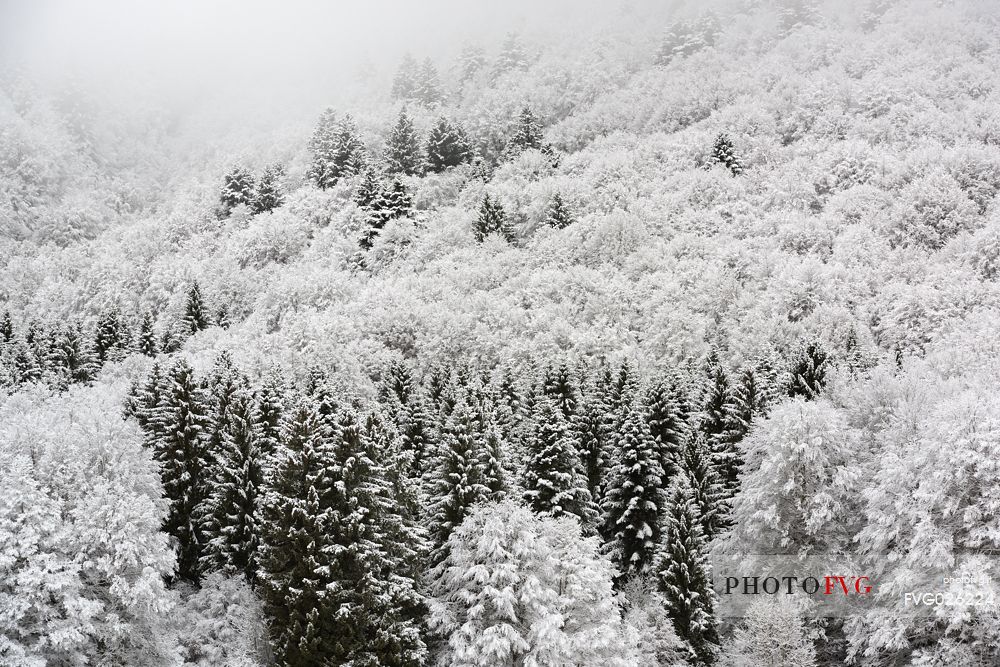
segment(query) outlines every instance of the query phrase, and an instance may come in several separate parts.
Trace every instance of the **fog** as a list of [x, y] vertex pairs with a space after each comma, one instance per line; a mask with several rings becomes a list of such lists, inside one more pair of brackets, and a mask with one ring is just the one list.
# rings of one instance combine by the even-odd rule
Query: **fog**
[[507, 31], [517, 30], [527, 34], [599, 28], [603, 15], [622, 11], [623, 3], [573, 0], [482, 2], [451, 0], [371, 0], [347, 2], [232, 0], [197, 1], [103, 0], [82, 2], [65, 0], [1, 0], [0, 38], [4, 58], [39, 81], [60, 82], [70, 79], [89, 92], [127, 104], [130, 98], [156, 98], [160, 104], [184, 105], [194, 101], [216, 105], [223, 99], [238, 103], [266, 104], [285, 110], [335, 101], [370, 77], [389, 77], [405, 51], [434, 58], [445, 67], [466, 41], [495, 49]]

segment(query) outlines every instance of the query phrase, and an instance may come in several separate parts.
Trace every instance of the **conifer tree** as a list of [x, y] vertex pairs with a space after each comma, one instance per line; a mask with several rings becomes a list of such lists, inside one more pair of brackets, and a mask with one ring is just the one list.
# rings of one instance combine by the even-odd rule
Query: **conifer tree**
[[681, 453], [685, 436], [689, 429], [689, 410], [678, 383], [672, 378], [660, 377], [655, 380], [646, 391], [644, 403], [646, 420], [658, 453], [659, 459], [665, 475], [664, 483], [673, 473], [675, 464]]
[[672, 487], [664, 529], [664, 546], [656, 565], [659, 586], [679, 637], [688, 642], [693, 652], [691, 659], [698, 664], [711, 664], [718, 640], [714, 613], [715, 595], [708, 572], [705, 541], [691, 488], [683, 478]]
[[431, 130], [428, 138], [426, 151], [428, 168], [431, 172], [439, 173], [449, 168], [458, 166], [471, 160], [472, 156], [472, 149], [464, 130], [459, 126], [452, 123], [442, 116]]
[[65, 389], [71, 383], [83, 383], [92, 381], [96, 375], [100, 365], [88, 338], [80, 323], [66, 325], [54, 331], [49, 349], [46, 356], [46, 366], [54, 371], [59, 377], [59, 387]]
[[202, 299], [201, 291], [197, 281], [192, 281], [187, 293], [183, 321], [185, 333], [192, 334], [204, 329], [208, 328], [209, 324], [206, 307]]
[[609, 372], [603, 380], [608, 387], [608, 394], [609, 412], [611, 416], [611, 426], [616, 432], [624, 422], [638, 394], [638, 380], [635, 372], [628, 360], [624, 360], [619, 367], [617, 374], [613, 375]]
[[414, 93], [415, 97], [427, 106], [433, 106], [440, 103], [443, 99], [443, 95], [437, 70], [430, 58], [426, 58], [421, 64], [417, 76], [417, 84]]
[[565, 420], [571, 422], [576, 411], [578, 402], [578, 392], [568, 365], [564, 361], [557, 366], [550, 366], [546, 369], [542, 381], [542, 389], [544, 394], [553, 400], [562, 413]]
[[254, 179], [250, 170], [241, 165], [236, 165], [226, 174], [220, 196], [221, 209], [224, 216], [228, 216], [234, 208], [240, 205], [250, 206], [254, 196]]
[[526, 106], [522, 109], [513, 134], [507, 142], [506, 152], [510, 158], [528, 149], [543, 149], [542, 129], [531, 108]]
[[482, 202], [477, 219], [474, 224], [473, 229], [477, 242], [483, 242], [487, 236], [494, 233], [498, 234], [508, 242], [512, 242], [514, 238], [505, 212], [500, 202], [491, 199], [487, 192]]
[[204, 538], [199, 509], [208, 490], [208, 422], [205, 397], [194, 377], [194, 370], [182, 359], [169, 370], [163, 382], [162, 394], [151, 420], [151, 443], [154, 459], [159, 463], [164, 492], [170, 505], [163, 530], [174, 537], [178, 544], [178, 576], [196, 582], [199, 576], [199, 561], [204, 543]]
[[166, 382], [167, 378], [165, 371], [158, 362], [154, 362], [149, 374], [141, 383], [137, 383], [131, 387], [125, 402], [124, 415], [135, 417], [139, 425], [148, 436], [145, 442], [146, 446], [155, 445], [151, 435], [156, 428], [157, 408], [166, 395], [167, 386]]
[[475, 77], [486, 65], [486, 56], [485, 51], [482, 46], [476, 44], [466, 43], [462, 48], [458, 60], [459, 82], [464, 83]]
[[368, 226], [360, 241], [362, 249], [367, 250], [372, 247], [374, 240], [389, 221], [409, 215], [412, 205], [412, 198], [403, 183], [397, 179], [380, 191], [378, 197], [369, 209], [366, 219]]
[[742, 439], [748, 432], [754, 420], [764, 416], [768, 407], [774, 401], [773, 388], [765, 372], [758, 371], [751, 366], [748, 366], [741, 371], [738, 381], [733, 388], [732, 395], [733, 407], [732, 414], [733, 422], [732, 427], [734, 435], [737, 439]]
[[606, 482], [613, 454], [611, 425], [608, 416], [608, 405], [601, 391], [596, 388], [586, 394], [573, 421], [574, 436], [579, 444], [579, 453], [588, 483], [588, 488], [594, 501], [599, 507], [603, 506]]
[[528, 64], [525, 50], [520, 37], [516, 32], [510, 32], [505, 38], [495, 66], [497, 71], [501, 73], [509, 71], [526, 69]]
[[417, 99], [417, 84], [419, 65], [410, 53], [406, 53], [403, 58], [394, 78], [391, 94], [393, 99], [400, 100], [410, 100]]
[[354, 196], [354, 201], [357, 206], [366, 210], [371, 210], [380, 197], [382, 191], [382, 187], [377, 173], [374, 169], [368, 168], [364, 172], [362, 180], [358, 184]]
[[307, 174], [310, 179], [321, 189], [327, 189], [336, 183], [338, 176], [334, 167], [337, 151], [338, 125], [335, 112], [332, 108], [328, 108], [322, 113], [317, 126], [309, 143], [309, 147], [312, 154], [312, 162]]
[[364, 162], [364, 146], [359, 137], [356, 125], [352, 117], [348, 113], [338, 124], [334, 139], [333, 154], [327, 170], [328, 178], [334, 184], [341, 178], [359, 173], [363, 170]]
[[208, 397], [207, 410], [208, 423], [207, 428], [209, 438], [208, 451], [211, 458], [221, 450], [225, 433], [229, 426], [229, 413], [232, 400], [238, 392], [249, 390], [249, 379], [237, 369], [229, 352], [224, 350], [216, 358], [205, 382], [205, 389]]
[[743, 173], [743, 168], [741, 159], [736, 154], [734, 144], [727, 134], [721, 133], [717, 137], [714, 143], [711, 156], [710, 163], [721, 165], [730, 171], [734, 177]]
[[229, 575], [242, 574], [252, 585], [256, 576], [256, 560], [259, 543], [258, 518], [258, 497], [262, 483], [262, 463], [259, 428], [255, 418], [255, 407], [252, 394], [245, 388], [237, 391], [230, 399], [218, 449], [214, 453], [215, 462], [211, 471], [211, 482], [203, 508], [206, 542], [201, 561], [203, 571], [221, 570]]
[[258, 446], [262, 461], [269, 462], [278, 450], [281, 440], [281, 430], [285, 411], [283, 399], [284, 387], [278, 375], [272, 371], [266, 378], [257, 391], [254, 421], [258, 434]]
[[562, 196], [557, 192], [553, 196], [548, 209], [546, 217], [546, 223], [550, 226], [557, 229], [562, 229], [572, 224], [573, 219], [563, 200]]
[[285, 170], [281, 165], [277, 164], [266, 167], [256, 185], [251, 207], [253, 213], [258, 214], [272, 211], [283, 204], [284, 196], [281, 190], [280, 180]]
[[525, 469], [524, 500], [536, 512], [555, 516], [572, 515], [577, 517], [586, 530], [592, 530], [596, 525], [598, 518], [597, 511], [590, 494], [579, 456], [577, 443], [573, 440], [573, 433], [558, 407], [552, 399], [542, 395], [535, 404], [534, 432], [529, 444], [530, 450]]
[[699, 427], [712, 451], [713, 464], [718, 471], [720, 481], [728, 491], [734, 492], [737, 484], [737, 478], [741, 464], [741, 458], [738, 446], [736, 408], [728, 378], [723, 368], [717, 364], [709, 363], [709, 375]]
[[501, 430], [494, 417], [490, 415], [483, 421], [483, 425], [478, 437], [480, 441], [479, 450], [479, 460], [482, 477], [482, 485], [488, 490], [486, 499], [492, 502], [498, 502], [504, 499], [509, 492], [510, 488], [504, 453], [507, 446], [502, 435]]
[[126, 350], [129, 342], [129, 336], [126, 325], [117, 306], [104, 311], [98, 319], [94, 342], [94, 350], [98, 358], [102, 362], [106, 361], [113, 350]]
[[712, 453], [702, 433], [692, 432], [687, 435], [674, 465], [690, 487], [694, 504], [702, 527], [702, 535], [706, 543], [725, 528], [729, 519], [728, 499], [734, 494], [736, 490], [725, 488], [712, 462]]
[[619, 434], [605, 495], [603, 533], [612, 545], [612, 554], [623, 580], [646, 573], [653, 563], [660, 541], [665, 499], [662, 491], [665, 478], [656, 447], [639, 408], [630, 409]]
[[43, 370], [37, 355], [25, 339], [15, 344], [13, 364], [13, 373], [14, 379], [17, 384], [21, 384], [41, 381]]
[[0, 318], [0, 344], [10, 343], [14, 342], [15, 332], [9, 311], [4, 311], [2, 318]]
[[137, 351], [146, 356], [155, 356], [158, 352], [158, 347], [153, 328], [154, 322], [152, 314], [147, 311], [142, 316], [135, 342], [135, 346]]
[[413, 124], [404, 107], [400, 112], [395, 126], [387, 139], [384, 158], [387, 172], [391, 174], [416, 175], [422, 173], [424, 161], [420, 146], [419, 139]]
[[828, 355], [819, 342], [812, 342], [803, 348], [799, 353], [791, 371], [791, 382], [787, 394], [792, 397], [801, 396], [808, 400], [816, 398], [821, 391], [825, 383], [828, 364]]

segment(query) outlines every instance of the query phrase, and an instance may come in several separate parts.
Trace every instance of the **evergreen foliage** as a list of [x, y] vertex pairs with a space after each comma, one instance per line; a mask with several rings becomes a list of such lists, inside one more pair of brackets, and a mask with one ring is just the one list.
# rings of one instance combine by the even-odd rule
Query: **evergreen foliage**
[[474, 235], [478, 242], [482, 242], [491, 234], [498, 234], [506, 241], [513, 242], [514, 237], [504, 209], [500, 202], [492, 199], [487, 192], [480, 207], [479, 214], [473, 226]]

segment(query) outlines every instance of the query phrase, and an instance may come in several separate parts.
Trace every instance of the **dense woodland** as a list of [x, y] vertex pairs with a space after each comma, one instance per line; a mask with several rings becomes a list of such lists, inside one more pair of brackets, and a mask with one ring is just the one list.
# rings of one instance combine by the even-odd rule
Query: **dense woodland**
[[1000, 203], [1000, 15], [989, 2], [910, 0], [726, 0], [673, 9], [623, 3], [591, 35], [515, 31], [493, 45], [465, 45], [445, 60], [414, 53], [368, 79], [355, 96], [264, 142], [232, 133], [209, 148], [162, 114], [114, 112], [76, 88], [41, 90], [13, 70], [4, 73], [0, 98], [0, 665], [387, 665], [993, 665], [1000, 661], [1000, 617], [996, 607], [952, 606], [925, 617], [904, 613], [895, 599], [846, 619], [813, 617], [804, 607], [764, 600], [739, 619], [718, 614], [709, 554], [860, 554], [885, 559], [885, 583], [903, 585], [908, 570], [988, 571], [1000, 541]]

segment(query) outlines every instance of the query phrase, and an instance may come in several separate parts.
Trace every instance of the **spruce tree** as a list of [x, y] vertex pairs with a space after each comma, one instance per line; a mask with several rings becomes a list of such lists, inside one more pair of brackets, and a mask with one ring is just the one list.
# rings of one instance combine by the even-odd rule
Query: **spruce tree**
[[599, 506], [603, 506], [606, 483], [613, 453], [612, 434], [608, 417], [608, 405], [601, 391], [595, 388], [587, 392], [573, 421], [575, 437], [578, 443], [579, 453], [588, 483], [588, 488], [595, 503]]
[[148, 446], [155, 445], [152, 435], [157, 427], [157, 408], [166, 395], [167, 387], [167, 375], [158, 362], [154, 362], [149, 374], [142, 382], [138, 382], [131, 387], [126, 398], [124, 409], [125, 416], [135, 417], [140, 427], [147, 435], [144, 444]]
[[234, 208], [240, 205], [250, 206], [254, 195], [254, 179], [251, 171], [241, 165], [236, 165], [226, 174], [220, 196], [221, 210], [224, 216], [228, 216]]
[[366, 219], [368, 226], [360, 241], [361, 248], [367, 250], [371, 248], [375, 240], [388, 221], [409, 215], [412, 205], [412, 198], [403, 183], [397, 179], [381, 191], [378, 197], [369, 209]]
[[665, 477], [656, 447], [640, 409], [635, 407], [629, 410], [617, 439], [611, 470], [608, 477], [603, 509], [604, 514], [603, 533], [611, 544], [613, 557], [623, 580], [646, 573], [652, 565], [659, 546], [665, 499], [662, 491]]
[[199, 561], [204, 543], [204, 535], [200, 517], [200, 507], [208, 491], [209, 438], [206, 399], [194, 376], [194, 372], [186, 361], [180, 360], [170, 369], [164, 379], [161, 397], [151, 421], [151, 443], [154, 458], [159, 464], [164, 493], [170, 505], [163, 530], [174, 537], [178, 544], [178, 577], [194, 581], [199, 579]]
[[153, 327], [154, 323], [153, 317], [151, 313], [147, 311], [143, 315], [140, 321], [139, 329], [135, 341], [135, 350], [146, 356], [155, 356], [158, 352], [158, 347]]
[[206, 543], [201, 562], [203, 571], [221, 570], [229, 575], [242, 574], [251, 585], [255, 581], [257, 551], [259, 544], [258, 519], [258, 497], [262, 484], [262, 463], [259, 427], [255, 418], [256, 407], [251, 393], [244, 387], [230, 397], [218, 448], [214, 453], [210, 487], [203, 508]]
[[788, 395], [792, 397], [801, 396], [808, 400], [816, 398], [821, 391], [826, 381], [826, 375], [829, 361], [828, 356], [822, 345], [817, 342], [811, 342], [799, 352], [791, 370], [791, 382], [788, 389]]
[[488, 235], [496, 233], [510, 243], [514, 240], [513, 233], [504, 210], [500, 202], [491, 199], [487, 192], [480, 207], [479, 214], [474, 224], [473, 229], [475, 237], [478, 242], [483, 242]]
[[45, 365], [57, 378], [56, 383], [59, 389], [66, 389], [70, 383], [89, 382], [95, 377], [100, 365], [93, 351], [89, 339], [79, 323], [57, 327], [53, 332], [49, 349], [46, 354]]
[[328, 167], [328, 179], [331, 183], [336, 183], [340, 178], [360, 173], [364, 165], [364, 146], [359, 137], [356, 125], [352, 117], [348, 113], [338, 124], [334, 139], [333, 151], [331, 161]]
[[418, 136], [414, 127], [412, 119], [407, 115], [405, 106], [400, 112], [395, 126], [389, 136], [386, 145], [384, 159], [387, 172], [391, 174], [416, 175], [422, 173], [424, 160], [422, 155]]
[[557, 366], [549, 366], [543, 374], [542, 383], [542, 390], [544, 394], [553, 400], [562, 413], [563, 417], [570, 423], [576, 411], [578, 402], [578, 391], [567, 363], [562, 362]]
[[458, 60], [459, 79], [461, 83], [465, 83], [471, 79], [486, 66], [486, 58], [485, 51], [481, 46], [476, 44], [466, 43], [462, 48]]
[[193, 334], [201, 330], [208, 328], [209, 324], [207, 313], [207, 309], [202, 299], [201, 291], [197, 281], [192, 281], [187, 293], [185, 304], [185, 310], [183, 318], [185, 333], [189, 334]]
[[526, 106], [522, 109], [513, 134], [508, 141], [506, 151], [509, 158], [529, 149], [543, 149], [543, 137], [540, 125], [531, 108]]
[[546, 223], [550, 226], [557, 229], [562, 229], [572, 224], [573, 219], [565, 204], [561, 195], [557, 192], [553, 196], [548, 209], [546, 217]]
[[104, 311], [99, 318], [96, 327], [94, 342], [94, 350], [98, 358], [102, 362], [106, 361], [113, 350], [124, 350], [128, 348], [129, 336], [126, 323], [117, 307], [113, 307]]
[[452, 167], [456, 167], [471, 160], [472, 156], [472, 149], [464, 130], [459, 126], [452, 123], [442, 116], [431, 130], [428, 137], [426, 151], [428, 169], [432, 172], [438, 173]]
[[702, 535], [706, 543], [725, 528], [729, 519], [728, 499], [735, 493], [735, 489], [725, 489], [712, 462], [712, 453], [702, 433], [692, 432], [687, 435], [675, 464], [678, 472], [690, 487], [693, 501], [702, 529]]
[[738, 446], [738, 424], [736, 416], [736, 407], [727, 375], [722, 367], [713, 363], [709, 363], [709, 375], [699, 427], [712, 451], [713, 464], [718, 471], [721, 483], [731, 492], [735, 491], [739, 471], [741, 464], [741, 457]]
[[732, 392], [733, 408], [732, 412], [733, 422], [732, 428], [734, 436], [738, 439], [742, 439], [749, 431], [754, 419], [760, 419], [765, 415], [767, 409], [774, 399], [773, 392], [773, 387], [766, 373], [758, 370], [748, 365], [741, 372]]
[[426, 58], [421, 64], [417, 75], [416, 88], [413, 95], [426, 106], [433, 106], [442, 102], [444, 98], [437, 70], [430, 58]]
[[391, 92], [392, 98], [398, 100], [410, 100], [417, 99], [417, 83], [419, 66], [411, 54], [406, 53], [403, 58], [394, 79]]
[[322, 114], [309, 143], [309, 148], [312, 155], [312, 163], [306, 175], [321, 189], [327, 189], [335, 184], [339, 175], [334, 166], [336, 157], [338, 141], [338, 125], [335, 111], [331, 108], [327, 108]]
[[262, 460], [266, 462], [271, 460], [278, 450], [281, 442], [281, 430], [285, 411], [283, 399], [285, 389], [281, 380], [277, 373], [272, 372], [265, 379], [258, 390], [256, 398], [256, 411], [254, 415], [254, 421], [258, 434], [258, 446]]
[[653, 381], [646, 391], [644, 399], [645, 417], [652, 437], [656, 447], [661, 465], [666, 476], [664, 480], [672, 476], [675, 463], [681, 453], [685, 436], [689, 429], [689, 412], [678, 382], [672, 378], [664, 376]]
[[21, 384], [41, 381], [43, 371], [42, 366], [36, 353], [26, 341], [22, 340], [15, 344], [15, 348], [13, 357], [13, 375], [15, 383]]
[[714, 614], [715, 594], [709, 577], [705, 541], [692, 490], [682, 478], [672, 487], [664, 529], [664, 546], [656, 565], [659, 586], [679, 637], [689, 644], [693, 653], [690, 658], [698, 664], [711, 664], [718, 641]]
[[272, 211], [283, 204], [284, 195], [281, 189], [280, 180], [284, 173], [284, 169], [281, 165], [277, 164], [266, 167], [256, 185], [251, 207], [253, 213], [258, 214]]
[[588, 532], [595, 527], [598, 519], [597, 510], [591, 497], [573, 433], [561, 411], [551, 398], [542, 395], [534, 406], [534, 432], [529, 444], [530, 450], [525, 469], [524, 490], [524, 501], [536, 512], [555, 516], [572, 515], [577, 517]]
[[14, 341], [15, 334], [15, 330], [12, 323], [11, 316], [9, 311], [4, 311], [2, 318], [0, 318], [0, 344], [11, 343]]
[[360, 209], [371, 210], [379, 199], [382, 192], [382, 187], [377, 172], [373, 169], [369, 168], [364, 171], [363, 177], [356, 188], [353, 200]]
[[519, 35], [515, 32], [510, 32], [505, 38], [500, 51], [495, 67], [498, 72], [503, 72], [526, 69], [528, 64], [525, 49], [522, 43]]
[[721, 165], [730, 171], [733, 176], [737, 176], [743, 173], [743, 168], [741, 159], [736, 154], [734, 144], [727, 134], [722, 133], [717, 136], [712, 149], [710, 164], [714, 165], [716, 164]]

